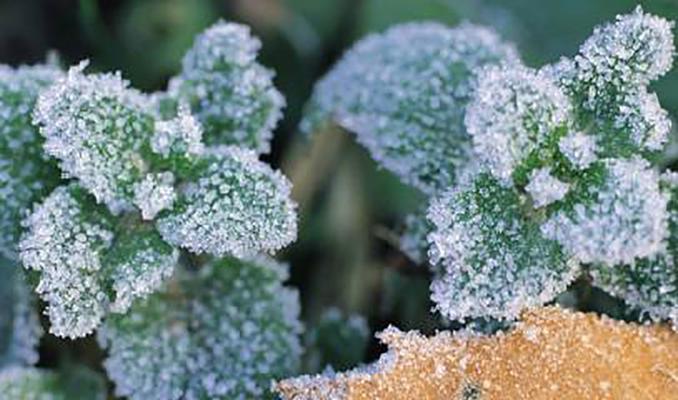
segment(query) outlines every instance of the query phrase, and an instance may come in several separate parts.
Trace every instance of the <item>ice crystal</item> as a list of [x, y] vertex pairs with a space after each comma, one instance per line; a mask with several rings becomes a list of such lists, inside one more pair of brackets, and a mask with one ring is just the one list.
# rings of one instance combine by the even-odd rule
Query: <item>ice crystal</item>
[[563, 199], [569, 190], [569, 185], [560, 181], [552, 176], [551, 173], [550, 168], [546, 167], [533, 171], [529, 183], [525, 188], [532, 198], [535, 207], [542, 207]]
[[632, 263], [635, 259], [650, 256], [663, 250], [668, 228], [667, 196], [660, 191], [658, 173], [651, 169], [648, 162], [638, 158], [627, 160], [606, 160], [603, 181], [599, 184], [593, 184], [586, 188], [580, 196], [584, 199], [553, 215], [542, 227], [544, 235], [559, 242], [583, 263], [604, 263], [610, 265], [621, 263]]
[[83, 187], [92, 193], [98, 201], [107, 204], [114, 212], [127, 207], [133, 195], [133, 183], [139, 179], [147, 167], [140, 155], [140, 150], [153, 134], [153, 116], [143, 95], [129, 87], [129, 83], [121, 78], [120, 74], [83, 74], [87, 62], [70, 69], [67, 75], [39, 96], [33, 119], [40, 127], [40, 132], [45, 138], [45, 152], [59, 160], [61, 169], [69, 176], [77, 178]]
[[272, 170], [269, 166], [258, 160], [255, 152], [235, 147], [225, 147], [214, 150], [206, 158], [207, 162], [196, 183], [188, 185], [179, 196], [176, 206], [171, 212], [159, 218], [157, 226], [159, 231], [168, 242], [185, 248], [193, 252], [220, 255], [228, 254], [239, 256], [264, 251], [271, 252], [279, 249], [296, 239], [296, 206], [290, 199], [290, 183], [280, 172]]
[[36, 201], [50, 192], [58, 181], [59, 174], [56, 166], [46, 160], [42, 153], [43, 139], [31, 123], [31, 114], [39, 92], [61, 76], [61, 72], [55, 67], [46, 65], [24, 66], [15, 69], [0, 64], [0, 149], [0, 222], [0, 254], [10, 258], [16, 258], [16, 244], [20, 235], [20, 223], [25, 211]]
[[486, 69], [480, 76], [478, 86], [466, 113], [464, 121], [467, 129], [472, 138], [474, 149], [479, 157], [496, 177], [505, 181], [510, 180], [515, 168], [529, 156], [531, 152], [536, 151], [566, 127], [571, 109], [569, 100], [558, 86], [546, 75], [540, 75], [535, 71], [522, 67], [497, 67]]
[[581, 169], [585, 169], [595, 161], [597, 160], [596, 149], [596, 141], [595, 137], [579, 132], [574, 132], [562, 137], [559, 142], [559, 150], [570, 162], [574, 167]]
[[38, 361], [37, 347], [39, 339], [42, 334], [42, 329], [39, 322], [35, 301], [19, 266], [7, 260], [0, 259], [0, 274], [3, 278], [0, 284], [0, 304], [3, 310], [0, 314], [0, 369], [12, 365], [32, 365]]
[[0, 371], [0, 392], [2, 400], [106, 400], [105, 384], [99, 376], [87, 370], [80, 368], [74, 370], [57, 372], [35, 368], [10, 367]]
[[269, 260], [261, 259], [244, 261], [226, 258], [207, 265], [199, 271], [183, 271], [177, 283], [133, 306], [128, 315], [111, 317], [99, 332], [99, 340], [110, 352], [104, 366], [116, 386], [116, 395], [128, 397], [132, 400], [215, 399], [227, 399], [274, 398], [269, 392], [271, 380], [296, 372], [301, 350], [298, 335], [302, 328], [298, 320], [299, 308], [297, 292], [284, 287], [281, 283], [285, 278], [285, 268]]
[[51, 323], [50, 332], [56, 335], [73, 338], [87, 335], [97, 327], [108, 312], [124, 312], [134, 298], [143, 297], [159, 287], [162, 281], [170, 276], [178, 257], [178, 252], [163, 241], [151, 228], [126, 226], [124, 233], [118, 232], [112, 215], [104, 208], [96, 204], [83, 188], [73, 185], [58, 188], [43, 201], [27, 219], [25, 223], [27, 231], [20, 241], [21, 261], [26, 268], [39, 272], [39, 281], [36, 291], [48, 305], [46, 311]]
[[134, 189], [134, 203], [141, 211], [143, 219], [148, 220], [152, 220], [160, 211], [171, 208], [177, 196], [174, 187], [174, 175], [170, 172], [155, 174], [149, 174], [141, 181], [135, 184]]
[[446, 193], [432, 203], [427, 217], [435, 227], [429, 237], [430, 246], [429, 255], [431, 263], [440, 267], [431, 287], [433, 300], [437, 308], [444, 316], [453, 320], [487, 316], [503, 319], [514, 319], [523, 308], [542, 304], [551, 300], [566, 287], [576, 276], [579, 267], [570, 260], [558, 243], [541, 236], [539, 226], [521, 215], [521, 199], [512, 189], [503, 187], [496, 179], [487, 174], [482, 174], [468, 187], [459, 188]]
[[513, 48], [499, 39], [495, 33], [485, 28], [465, 23], [454, 29], [432, 22], [403, 24], [392, 28], [382, 34], [371, 35], [357, 43], [316, 87], [309, 108], [309, 114], [301, 126], [307, 130], [317, 129], [323, 121], [332, 120], [357, 135], [357, 140], [367, 148], [375, 160], [400, 177], [403, 181], [429, 193], [444, 189], [456, 182], [456, 174], [470, 159], [470, 141], [462, 123], [466, 106], [471, 96], [477, 73], [482, 66], [517, 62], [517, 56]]
[[252, 149], [259, 153], [269, 152], [272, 132], [282, 115], [281, 110], [284, 105], [284, 99], [272, 84], [273, 73], [256, 62], [256, 57], [261, 45], [259, 40], [251, 36], [248, 26], [220, 21], [198, 36], [192, 48], [188, 51], [183, 60], [183, 68], [179, 76], [172, 81], [170, 90], [176, 98], [187, 102], [203, 126], [206, 144], [238, 145]]

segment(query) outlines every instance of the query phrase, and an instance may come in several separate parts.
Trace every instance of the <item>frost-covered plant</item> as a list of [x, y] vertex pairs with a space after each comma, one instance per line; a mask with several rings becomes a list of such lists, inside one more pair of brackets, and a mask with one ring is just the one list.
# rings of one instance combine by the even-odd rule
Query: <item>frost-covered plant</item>
[[672, 123], [648, 85], [671, 69], [674, 51], [672, 23], [638, 9], [596, 29], [575, 56], [535, 70], [521, 63], [512, 48], [486, 29], [466, 24], [451, 29], [432, 23], [405, 24], [360, 41], [317, 86], [303, 127], [310, 132], [329, 120], [354, 133], [376, 161], [431, 197], [430, 208], [408, 218], [402, 249], [418, 262], [427, 254], [434, 273], [432, 296], [438, 311], [453, 320], [487, 317], [512, 320], [525, 308], [550, 302], [581, 274], [588, 274], [596, 284], [654, 318], [678, 321], [678, 257], [677, 193], [675, 175], [660, 172], [652, 163], [667, 141]]
[[[52, 335], [70, 338], [84, 337], [104, 324], [99, 336], [101, 344], [109, 350], [106, 368], [119, 393], [133, 399], [263, 398], [269, 395], [270, 380], [294, 372], [300, 359], [297, 293], [282, 286], [285, 268], [265, 258], [296, 239], [297, 218], [289, 180], [257, 157], [266, 152], [285, 100], [272, 84], [273, 73], [255, 62], [260, 43], [245, 26], [220, 21], [200, 35], [184, 58], [183, 67], [166, 92], [149, 95], [133, 89], [120, 73], [87, 73], [85, 61], [64, 72], [53, 66], [0, 68], [0, 192], [3, 200], [1, 252], [23, 264], [43, 302]], [[8, 373], [4, 381], [26, 381], [28, 386], [49, 386], [58, 378], [50, 372], [28, 370]], [[35, 361], [34, 349], [18, 348], [35, 336], [21, 335], [16, 343], [0, 343], [0, 362], [5, 356]], [[17, 298], [13, 311], [0, 319], [0, 329], [21, 329], [23, 298]]]

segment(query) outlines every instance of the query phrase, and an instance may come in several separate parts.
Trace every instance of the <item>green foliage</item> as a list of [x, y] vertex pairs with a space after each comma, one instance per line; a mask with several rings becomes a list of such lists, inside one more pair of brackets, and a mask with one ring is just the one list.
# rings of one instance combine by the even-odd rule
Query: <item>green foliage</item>
[[369, 330], [366, 320], [361, 315], [344, 315], [336, 308], [330, 308], [323, 313], [320, 319], [309, 333], [307, 346], [309, 350], [310, 366], [314, 370], [318, 371], [325, 368], [331, 368], [335, 370], [345, 370], [359, 365], [363, 359], [367, 348], [369, 336]]
[[0, 371], [0, 391], [4, 399], [15, 400], [106, 400], [105, 384], [99, 375], [81, 368], [56, 372], [34, 368], [9, 367]]
[[238, 260], [233, 258], [224, 258], [213, 262], [197, 271], [182, 271], [175, 284], [134, 305], [127, 315], [111, 317], [99, 332], [99, 340], [110, 352], [105, 364], [107, 372], [116, 385], [116, 394], [134, 399], [196, 399], [273, 398], [269, 391], [271, 379], [284, 377], [297, 371], [301, 350], [298, 335], [302, 329], [298, 320], [299, 308], [297, 292], [282, 286], [281, 282], [286, 278], [286, 267], [267, 259]]

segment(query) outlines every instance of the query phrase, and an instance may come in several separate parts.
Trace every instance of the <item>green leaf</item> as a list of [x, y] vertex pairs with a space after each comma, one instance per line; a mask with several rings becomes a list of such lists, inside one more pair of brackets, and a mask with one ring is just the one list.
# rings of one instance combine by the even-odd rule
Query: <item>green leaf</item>
[[203, 168], [198, 172], [194, 184], [187, 185], [179, 197], [173, 210], [158, 217], [157, 228], [167, 242], [187, 249], [195, 253], [207, 253], [220, 256], [226, 254], [237, 256], [277, 250], [290, 243], [296, 238], [297, 219], [296, 208], [290, 197], [291, 185], [283, 175], [257, 159], [256, 152], [234, 147], [225, 147], [212, 150], [204, 159]]
[[269, 392], [271, 380], [287, 376], [296, 372], [301, 350], [298, 335], [302, 329], [298, 319], [299, 307], [297, 293], [282, 286], [281, 282], [285, 279], [285, 268], [268, 259], [242, 260], [226, 258], [214, 262], [197, 271], [182, 271], [177, 281], [165, 290], [135, 304], [127, 315], [110, 317], [99, 332], [99, 341], [108, 350], [109, 356], [105, 362], [105, 368], [116, 386], [116, 395], [145, 400], [264, 398], [274, 398]]
[[432, 193], [450, 186], [456, 182], [458, 173], [466, 166], [470, 157], [470, 139], [463, 125], [464, 112], [471, 95], [477, 72], [484, 66], [517, 62], [517, 57], [512, 47], [504, 43], [490, 30], [469, 24], [463, 24], [456, 28], [451, 28], [435, 23], [409, 23], [393, 27], [382, 34], [371, 35], [358, 42], [316, 86], [302, 128], [308, 132], [318, 130], [324, 123], [331, 121], [356, 134], [358, 141], [366, 147], [376, 161], [408, 183], [427, 193]]
[[76, 368], [57, 372], [34, 368], [9, 367], [0, 371], [0, 392], [5, 400], [106, 400], [106, 387], [102, 378], [98, 375], [83, 368]]
[[198, 36], [193, 45], [184, 57], [182, 71], [170, 84], [170, 92], [179, 101], [186, 101], [204, 128], [206, 145], [237, 145], [252, 149], [258, 153], [267, 153], [270, 149], [270, 142], [273, 130], [282, 116], [281, 110], [284, 105], [284, 99], [272, 84], [273, 73], [255, 61], [261, 45], [260, 41], [251, 35], [249, 27], [239, 24], [220, 21]]
[[524, 202], [513, 189], [504, 187], [493, 177], [485, 173], [480, 175], [469, 185], [447, 192], [432, 202], [428, 216], [435, 229], [429, 237], [431, 264], [435, 266], [436, 276], [431, 286], [432, 298], [442, 315], [452, 320], [462, 320], [477, 317], [490, 317], [500, 319], [515, 319], [523, 309], [544, 304], [563, 291], [579, 272], [578, 265], [571, 260], [558, 243], [542, 236], [538, 224], [523, 216]]
[[38, 360], [37, 348], [39, 340], [43, 333], [40, 325], [35, 298], [29, 287], [19, 266], [12, 262], [0, 258], [0, 275], [2, 279], [0, 283], [0, 308], [2, 312], [0, 316], [0, 369], [12, 365], [19, 366], [35, 364]]
[[20, 222], [26, 210], [35, 202], [50, 192], [59, 181], [59, 171], [53, 163], [48, 161], [42, 153], [43, 139], [31, 122], [32, 111], [39, 92], [61, 76], [61, 72], [55, 67], [47, 65], [25, 66], [14, 69], [4, 65], [0, 65], [0, 139], [0, 214], [0, 254], [10, 258], [16, 258], [16, 247], [20, 234]]

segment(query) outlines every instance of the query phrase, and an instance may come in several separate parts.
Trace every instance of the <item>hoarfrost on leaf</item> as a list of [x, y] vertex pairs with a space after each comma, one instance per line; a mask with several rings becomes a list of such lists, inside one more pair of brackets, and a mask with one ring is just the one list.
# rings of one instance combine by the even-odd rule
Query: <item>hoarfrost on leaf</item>
[[171, 208], [177, 196], [174, 187], [174, 175], [170, 172], [163, 172], [165, 173], [149, 174], [142, 180], [134, 185], [134, 204], [140, 209], [143, 220], [152, 220], [160, 211]]
[[464, 121], [473, 143], [476, 154], [497, 178], [505, 182], [510, 180], [515, 169], [534, 151], [538, 150], [560, 134], [566, 128], [571, 117], [571, 106], [570, 101], [559, 87], [546, 75], [524, 67], [487, 67], [478, 79], [479, 83], [466, 113]]
[[116, 394], [135, 400], [221, 399], [274, 398], [269, 391], [271, 380], [297, 372], [301, 350], [298, 336], [301, 330], [297, 292], [284, 287], [281, 283], [286, 277], [285, 267], [266, 259], [241, 260], [226, 258], [212, 263], [197, 271], [181, 271], [178, 282], [132, 306], [128, 314], [110, 317], [99, 332], [99, 341], [110, 352], [104, 366], [116, 386]]
[[570, 206], [554, 214], [543, 224], [542, 229], [545, 236], [557, 241], [580, 261], [584, 263], [602, 263], [608, 265], [631, 263], [636, 259], [651, 256], [663, 250], [668, 233], [667, 196], [660, 191], [658, 173], [652, 169], [647, 161], [638, 158], [627, 160], [605, 160], [602, 182], [592, 183], [582, 190], [580, 202], [575, 198]]
[[36, 291], [47, 304], [46, 312], [51, 322], [50, 332], [59, 337], [80, 337], [91, 333], [104, 317], [107, 300], [98, 276], [102, 268], [101, 252], [110, 245], [113, 239], [110, 223], [96, 207], [88, 207], [85, 191], [75, 185], [59, 187], [43, 201], [25, 221], [26, 232], [22, 238], [19, 245], [21, 260], [25, 268], [39, 272], [40, 278]]
[[173, 155], [183, 156], [190, 155], [196, 156], [202, 154], [204, 147], [202, 140], [203, 131], [202, 127], [195, 117], [190, 112], [190, 110], [185, 103], [181, 103], [178, 107], [178, 112], [175, 118], [168, 120], [155, 121], [155, 129], [150, 141], [152, 150], [156, 153], [164, 157], [169, 157]]
[[518, 58], [513, 47], [501, 41], [495, 33], [488, 29], [466, 23], [454, 28], [431, 22], [398, 25], [381, 34], [370, 35], [356, 44], [315, 88], [302, 129], [309, 131], [318, 129], [323, 122], [331, 121], [356, 134], [358, 141], [368, 149], [374, 159], [404, 181], [429, 194], [445, 189], [458, 181], [456, 176], [471, 158], [469, 137], [463, 126], [465, 108], [472, 94], [477, 72], [482, 66], [518, 63]]
[[179, 197], [173, 210], [158, 219], [157, 226], [163, 238], [170, 243], [187, 249], [195, 253], [207, 253], [220, 256], [226, 254], [240, 256], [262, 252], [273, 252], [292, 242], [296, 237], [297, 222], [296, 206], [290, 198], [291, 184], [279, 171], [274, 171], [266, 164], [258, 160], [255, 152], [237, 147], [221, 147], [212, 151], [205, 156], [205, 164], [196, 183], [187, 185]]
[[557, 242], [543, 238], [537, 224], [522, 216], [520, 197], [510, 188], [503, 187], [497, 179], [487, 174], [481, 174], [471, 185], [447, 192], [433, 202], [429, 210], [428, 217], [434, 228], [429, 237], [430, 246], [429, 255], [431, 264], [436, 266], [436, 275], [431, 286], [432, 298], [441, 314], [452, 320], [462, 320], [475, 317], [491, 317], [501, 319], [514, 319], [524, 308], [541, 305], [551, 300], [566, 288], [579, 272], [578, 265], [571, 261]]
[[88, 370], [80, 368], [58, 371], [54, 371], [28, 367], [20, 367], [14, 366], [0, 370], [0, 391], [3, 400], [106, 400], [106, 384], [100, 376]]
[[569, 184], [560, 181], [551, 175], [550, 168], [546, 167], [532, 172], [529, 183], [525, 188], [532, 198], [536, 207], [543, 207], [560, 200], [564, 198], [569, 189]]
[[586, 169], [590, 165], [597, 160], [596, 149], [596, 140], [594, 136], [588, 135], [581, 132], [574, 132], [562, 137], [559, 142], [559, 150], [570, 162], [574, 166], [579, 169]]
[[133, 195], [133, 184], [141, 178], [147, 167], [141, 156], [141, 152], [153, 133], [154, 118], [149, 106], [150, 102], [140, 93], [129, 87], [129, 83], [121, 78], [120, 74], [83, 74], [87, 61], [71, 68], [66, 76], [41, 93], [34, 112], [34, 121], [40, 128], [40, 132], [45, 138], [45, 152], [59, 160], [60, 167], [66, 175], [77, 178], [82, 186], [95, 196], [98, 202], [105, 203], [114, 212], [127, 208]]
[[261, 45], [260, 41], [251, 35], [249, 26], [219, 21], [197, 37], [192, 47], [184, 56], [182, 72], [170, 83], [170, 93], [179, 101], [187, 102], [204, 129], [204, 140], [207, 145], [236, 145], [249, 148], [259, 153], [267, 153], [270, 149], [270, 142], [273, 130], [282, 116], [281, 110], [286, 102], [273, 85], [273, 73], [255, 61]]
[[55, 67], [47, 65], [24, 66], [16, 68], [0, 65], [0, 143], [0, 218], [0, 254], [13, 259], [17, 257], [16, 245], [19, 239], [21, 226], [20, 222], [25, 212], [32, 204], [51, 191], [58, 182], [59, 176], [58, 168], [42, 154], [43, 139], [31, 122], [32, 111], [40, 91], [59, 78], [63, 74]]
[[0, 283], [0, 307], [2, 311], [0, 315], [0, 369], [13, 365], [18, 366], [35, 364], [38, 360], [37, 346], [42, 333], [36, 306], [36, 302], [19, 266], [12, 262], [0, 258], [0, 276], [4, 277]]

